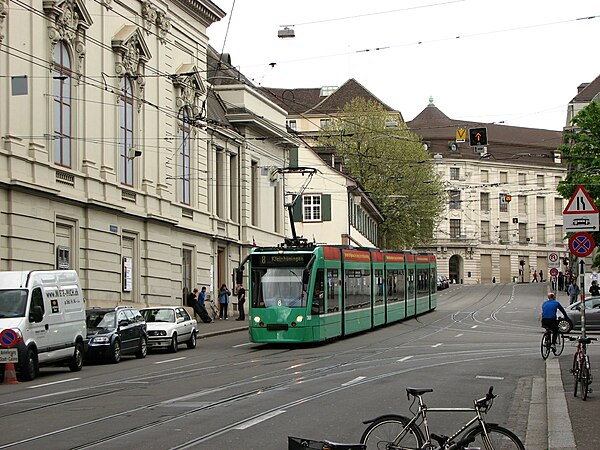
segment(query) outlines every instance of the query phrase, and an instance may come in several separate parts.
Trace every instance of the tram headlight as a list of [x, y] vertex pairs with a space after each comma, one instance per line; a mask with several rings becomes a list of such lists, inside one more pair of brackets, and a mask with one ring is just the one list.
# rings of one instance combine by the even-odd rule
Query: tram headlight
[[259, 316], [254, 316], [254, 318], [253, 319], [256, 324], [260, 323], [261, 320]]
[[297, 323], [301, 323], [303, 320], [303, 316], [299, 315], [298, 317], [297, 315], [296, 321]]

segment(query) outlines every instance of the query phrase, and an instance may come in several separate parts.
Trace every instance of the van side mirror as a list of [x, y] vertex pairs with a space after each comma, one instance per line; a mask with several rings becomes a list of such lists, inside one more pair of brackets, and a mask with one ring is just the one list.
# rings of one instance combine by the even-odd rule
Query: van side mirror
[[29, 317], [29, 321], [37, 323], [42, 322], [43, 318], [43, 314], [42, 309], [40, 306], [33, 306], [30, 311]]

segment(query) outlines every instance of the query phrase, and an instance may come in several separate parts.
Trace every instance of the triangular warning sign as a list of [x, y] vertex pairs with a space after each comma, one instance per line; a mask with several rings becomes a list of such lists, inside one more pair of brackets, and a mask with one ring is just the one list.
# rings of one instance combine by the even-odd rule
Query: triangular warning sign
[[590, 214], [599, 213], [598, 209], [583, 186], [584, 185], [578, 185], [578, 186], [574, 193], [570, 199], [567, 205], [563, 211], [563, 214]]

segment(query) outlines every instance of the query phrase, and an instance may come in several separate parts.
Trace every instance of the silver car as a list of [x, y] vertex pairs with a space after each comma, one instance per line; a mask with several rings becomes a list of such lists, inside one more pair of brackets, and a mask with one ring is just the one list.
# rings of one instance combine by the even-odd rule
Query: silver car
[[152, 349], [162, 347], [166, 348], [172, 352], [177, 352], [180, 344], [185, 343], [190, 350], [196, 347], [198, 329], [196, 320], [192, 318], [184, 308], [179, 306], [165, 306], [163, 307], [152, 307], [140, 309], [140, 312], [146, 321], [148, 340], [148, 347]]
[[[583, 304], [585, 305], [585, 310], [586, 330], [600, 330], [600, 296], [586, 298]], [[569, 321], [563, 320], [559, 320], [559, 328], [561, 332], [566, 333], [570, 332], [574, 328], [578, 329], [581, 328], [581, 316], [582, 302], [579, 301], [565, 307]]]

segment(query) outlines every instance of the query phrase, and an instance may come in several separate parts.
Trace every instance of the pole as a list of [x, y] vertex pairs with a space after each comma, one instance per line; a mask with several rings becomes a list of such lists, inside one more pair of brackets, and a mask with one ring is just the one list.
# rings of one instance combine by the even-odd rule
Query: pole
[[579, 262], [579, 274], [581, 278], [581, 283], [580, 281], [581, 289], [581, 300], [582, 298], [581, 305], [581, 337], [585, 339], [586, 338], [585, 317], [585, 266], [584, 261], [582, 258]]

